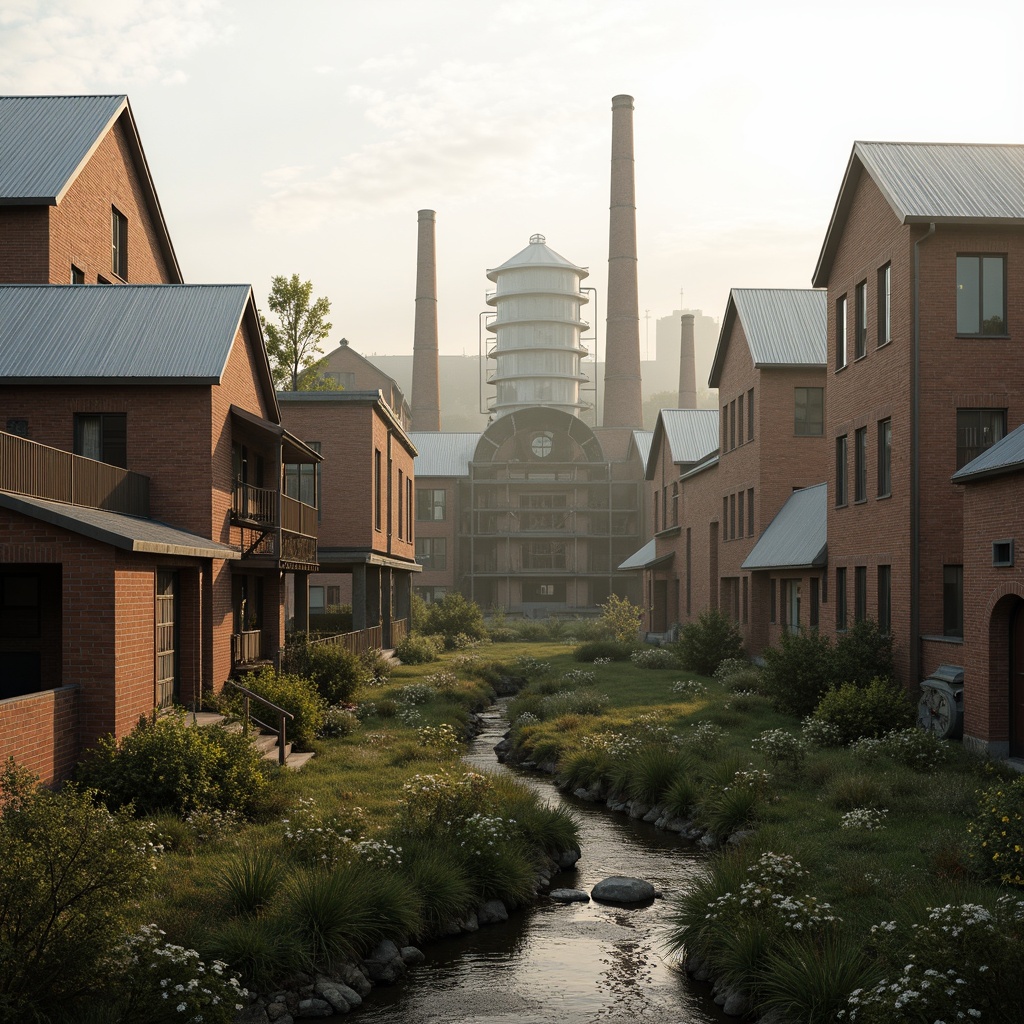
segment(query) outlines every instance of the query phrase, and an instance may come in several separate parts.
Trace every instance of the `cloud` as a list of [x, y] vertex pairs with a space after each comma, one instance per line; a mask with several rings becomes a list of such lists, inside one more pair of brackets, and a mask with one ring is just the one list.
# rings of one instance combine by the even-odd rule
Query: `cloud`
[[0, 93], [90, 93], [105, 89], [120, 92], [139, 82], [178, 84], [188, 79], [183, 64], [194, 52], [220, 39], [232, 30], [214, 22], [221, 9], [218, 0], [126, 0], [115, 5], [78, 6], [72, 9], [57, 0], [6, 0], [0, 20], [0, 47], [5, 57], [0, 73]]

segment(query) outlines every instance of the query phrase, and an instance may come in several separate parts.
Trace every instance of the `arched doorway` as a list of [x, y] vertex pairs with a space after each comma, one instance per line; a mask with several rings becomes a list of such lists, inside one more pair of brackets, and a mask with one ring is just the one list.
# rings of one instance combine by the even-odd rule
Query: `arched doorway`
[[1017, 598], [1010, 612], [1009, 688], [1009, 756], [1019, 757], [1024, 756], [1024, 600]]

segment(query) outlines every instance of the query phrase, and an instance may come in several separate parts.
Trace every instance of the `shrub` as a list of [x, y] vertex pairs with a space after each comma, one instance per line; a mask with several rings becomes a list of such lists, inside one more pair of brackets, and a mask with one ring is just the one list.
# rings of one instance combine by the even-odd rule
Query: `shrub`
[[548, 639], [547, 629], [541, 623], [527, 620], [519, 623], [516, 627], [516, 637], [519, 641], [526, 642], [542, 642]]
[[605, 602], [598, 605], [602, 610], [600, 621], [600, 627], [605, 635], [611, 637], [620, 643], [634, 644], [638, 641], [643, 612], [641, 608], [635, 605], [627, 598], [611, 594]]
[[714, 678], [720, 682], [724, 682], [737, 673], [742, 672], [751, 668], [750, 662], [743, 658], [727, 658], [722, 660], [716, 668], [713, 674]]
[[661, 801], [667, 815], [671, 817], [685, 818], [691, 815], [694, 809], [700, 801], [702, 794], [699, 784], [688, 774], [678, 775], [669, 786]]
[[216, 726], [200, 728], [188, 724], [186, 715], [180, 711], [154, 720], [142, 718], [134, 730], [119, 741], [108, 735], [85, 755], [75, 774], [83, 785], [95, 789], [110, 808], [117, 809], [132, 803], [139, 815], [169, 810], [183, 817], [194, 811], [208, 808], [234, 809], [249, 815], [255, 810], [266, 787], [268, 766], [249, 739]]
[[301, 964], [301, 945], [296, 935], [284, 920], [266, 917], [256, 918], [249, 917], [230, 920], [209, 934], [203, 943], [203, 951], [226, 962], [241, 973], [242, 980], [247, 984], [267, 991], [270, 983], [278, 981], [293, 973]]
[[575, 648], [573, 652], [574, 661], [585, 663], [592, 663], [599, 658], [607, 658], [613, 661], [624, 661], [629, 660], [633, 649], [631, 645], [614, 640], [590, 640]]
[[358, 844], [365, 832], [365, 815], [361, 807], [351, 805], [340, 807], [333, 813], [320, 811], [314, 798], [300, 798], [297, 805], [282, 822], [288, 851], [296, 860], [311, 867], [332, 868], [339, 864], [353, 863], [359, 856]]
[[460, 822], [475, 814], [488, 812], [493, 804], [492, 781], [488, 776], [472, 772], [458, 772], [442, 769], [434, 773], [413, 775], [403, 786], [403, 799], [398, 809], [399, 829], [404, 834], [429, 835], [436, 831], [438, 821], [444, 821], [455, 829]]
[[460, 858], [453, 855], [449, 842], [425, 838], [411, 839], [407, 837], [403, 842], [407, 855], [404, 859], [403, 873], [419, 896], [424, 938], [443, 933], [452, 923], [464, 920], [477, 902], [467, 869]]
[[93, 794], [68, 784], [58, 794], [36, 785], [34, 778], [9, 760], [0, 778], [0, 1010], [3, 1020], [34, 1019], [33, 1011], [41, 1013], [90, 992], [101, 991], [108, 981], [106, 964], [116, 956], [124, 938], [132, 928], [139, 898], [149, 889], [158, 850], [152, 843], [150, 825], [134, 820], [127, 811], [112, 812], [94, 803]]
[[779, 646], [766, 649], [764, 653], [764, 667], [762, 671], [762, 686], [776, 708], [784, 713], [802, 718], [812, 713], [832, 683], [833, 650], [830, 640], [814, 629], [797, 633], [783, 632]]
[[437, 660], [441, 652], [433, 639], [423, 634], [410, 632], [395, 648], [395, 655], [402, 663], [408, 665], [428, 663]]
[[679, 639], [672, 647], [679, 661], [683, 667], [703, 675], [712, 675], [723, 660], [742, 658], [742, 638], [734, 621], [726, 614], [716, 609], [707, 609], [693, 622], [685, 624], [681, 629]]
[[331, 606], [326, 612], [309, 612], [309, 625], [310, 631], [322, 635], [336, 635], [351, 632], [353, 627], [352, 605]]
[[428, 606], [424, 628], [425, 633], [442, 635], [447, 640], [463, 634], [472, 639], [481, 639], [487, 636], [481, 609], [476, 603], [468, 601], [461, 593], [452, 592]]
[[750, 744], [754, 748], [759, 749], [767, 762], [776, 767], [785, 766], [795, 774], [800, 773], [807, 754], [807, 748], [803, 738], [783, 729], [774, 729], [763, 732]]
[[365, 682], [370, 685], [381, 685], [390, 679], [393, 666], [392, 661], [378, 648], [369, 648], [358, 655], [366, 674]]
[[361, 683], [370, 676], [366, 666], [359, 656], [342, 646], [328, 643], [306, 643], [292, 645], [287, 649], [284, 668], [287, 673], [309, 680], [328, 704], [346, 703], [350, 701]]
[[[947, 742], [940, 739], [932, 733], [916, 727], [888, 733], [878, 741], [880, 751], [899, 763], [918, 771], [927, 773], [935, 770], [947, 762], [951, 753], [951, 748]], [[870, 738], [859, 743], [871, 743]]]
[[339, 738], [349, 735], [357, 728], [359, 721], [356, 713], [349, 707], [340, 705], [336, 705], [326, 708], [323, 722], [320, 732], [321, 736], [327, 738]]
[[726, 789], [709, 794], [700, 806], [698, 818], [714, 836], [724, 839], [743, 829], [757, 819], [761, 801], [757, 788], [746, 786], [731, 786]]
[[518, 639], [518, 632], [511, 626], [504, 625], [502, 626], [491, 626], [488, 630], [488, 635], [492, 642], [497, 643], [506, 643], [513, 642]]
[[1024, 775], [1010, 781], [1000, 782], [980, 793], [977, 815], [967, 826], [971, 844], [970, 860], [982, 874], [997, 878], [1004, 884], [1024, 886]]
[[891, 634], [881, 632], [873, 621], [864, 620], [856, 623], [838, 636], [833, 653], [832, 678], [837, 683], [853, 682], [860, 686], [866, 686], [875, 678], [890, 678], [894, 675]]
[[585, 687], [553, 694], [543, 698], [541, 705], [542, 717], [547, 720], [567, 714], [584, 715], [601, 715], [607, 708], [610, 701], [608, 695], [592, 688]]
[[285, 867], [271, 851], [258, 849], [243, 852], [228, 862], [218, 878], [218, 886], [231, 913], [237, 915], [255, 915], [269, 905], [281, 888], [285, 875]]
[[852, 682], [847, 682], [825, 693], [811, 717], [829, 728], [829, 735], [836, 737], [840, 745], [847, 745], [864, 737], [879, 737], [892, 730], [909, 726], [913, 723], [915, 712], [903, 688], [889, 679], [877, 677], [862, 687]]
[[630, 659], [635, 666], [645, 669], [669, 669], [677, 667], [678, 663], [674, 653], [666, 647], [646, 647], [631, 652]]
[[630, 756], [628, 768], [629, 779], [625, 790], [631, 799], [638, 800], [648, 805], [657, 805], [678, 778], [685, 774], [689, 766], [686, 759], [677, 749], [659, 744], [644, 746]]
[[[286, 722], [288, 740], [299, 750], [309, 750], [322, 729], [327, 704], [315, 682], [293, 674], [279, 673], [266, 666], [258, 673], [250, 673], [242, 677], [240, 684], [293, 715], [293, 719]], [[241, 713], [243, 695], [229, 687], [225, 692], [231, 709], [237, 716]], [[251, 707], [250, 714], [263, 718], [259, 707]], [[270, 724], [277, 725], [272, 719]]]

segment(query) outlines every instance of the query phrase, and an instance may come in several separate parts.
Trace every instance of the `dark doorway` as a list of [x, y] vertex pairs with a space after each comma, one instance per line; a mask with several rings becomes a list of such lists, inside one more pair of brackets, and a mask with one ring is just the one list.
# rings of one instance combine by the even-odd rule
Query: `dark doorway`
[[1011, 756], [1024, 756], [1024, 601], [1018, 600], [1011, 612], [1010, 625], [1010, 713], [1009, 752]]

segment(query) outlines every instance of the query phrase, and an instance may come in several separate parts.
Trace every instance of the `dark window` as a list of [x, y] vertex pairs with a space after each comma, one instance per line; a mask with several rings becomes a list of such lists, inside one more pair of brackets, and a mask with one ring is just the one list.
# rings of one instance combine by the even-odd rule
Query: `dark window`
[[728, 498], [727, 496], [723, 498], [722, 523], [722, 540], [729, 540], [728, 529]]
[[866, 566], [857, 566], [855, 569], [855, 607], [854, 612], [855, 622], [863, 622], [867, 616], [867, 571]]
[[[318, 522], [321, 517], [319, 497], [321, 486], [321, 464], [304, 463], [297, 464], [287, 463], [285, 467], [285, 495], [318, 509]], [[258, 486], [262, 486], [262, 459], [257, 470], [257, 478], [254, 482]], [[307, 446], [319, 453], [321, 449], [321, 442], [306, 442]]]
[[745, 493], [741, 490], [738, 494], [738, 526], [739, 536], [742, 537], [744, 533], [744, 523], [745, 519], [744, 510]]
[[85, 272], [73, 264], [71, 267], [71, 274], [70, 283], [75, 284], [85, 284]]
[[442, 489], [421, 488], [416, 490], [416, 517], [418, 521], [443, 521], [446, 516], [446, 492]]
[[413, 537], [413, 482], [411, 477], [407, 477], [406, 482], [406, 525], [407, 539], [411, 541]]
[[32, 574], [12, 573], [0, 575], [0, 637], [8, 639], [36, 638], [40, 636], [41, 622], [40, 577]]
[[128, 255], [127, 218], [115, 208], [112, 207], [112, 261], [111, 266], [112, 272], [125, 281], [128, 277]]
[[729, 495], [730, 517], [730, 539], [734, 539], [736, 536], [736, 494]]
[[794, 433], [798, 436], [821, 436], [823, 432], [823, 399], [824, 389], [819, 387], [799, 387], [794, 389]]
[[817, 577], [810, 577], [810, 611], [809, 624], [812, 629], [817, 629], [819, 625], [820, 611], [819, 581]]
[[943, 570], [943, 635], [951, 637], [963, 637], [963, 565], [944, 565]]
[[754, 536], [754, 488], [749, 488], [747, 492], [747, 506], [748, 526], [747, 531], [749, 536]]
[[659, 532], [659, 491], [655, 489], [653, 499], [654, 534]]
[[867, 427], [855, 429], [855, 501], [866, 501], [866, 491], [867, 471], [866, 467], [867, 451]]
[[845, 506], [847, 502], [847, 435], [842, 435], [836, 438], [835, 475], [835, 506]]
[[891, 419], [887, 419], [878, 422], [878, 455], [877, 478], [878, 498], [891, 495], [891, 456], [892, 434]]
[[404, 500], [405, 496], [404, 477], [404, 472], [400, 468], [398, 471], [398, 493], [397, 497], [398, 503], [397, 515], [398, 521], [398, 538], [403, 540], [404, 536], [405, 511]]
[[992, 545], [992, 565], [996, 567], [1010, 567], [1014, 565], [1014, 539], [1005, 539], [1007, 540], [994, 541]]
[[877, 622], [880, 631], [887, 634], [891, 629], [891, 565], [878, 565], [878, 599]]
[[559, 541], [533, 541], [524, 545], [522, 553], [523, 569], [530, 570], [565, 570], [567, 565], [566, 545]]
[[374, 470], [374, 513], [375, 529], [380, 531], [382, 527], [382, 454], [379, 449], [375, 449]]
[[957, 409], [957, 469], [960, 469], [1002, 438], [1006, 432], [1006, 409]]
[[427, 570], [444, 570], [446, 566], [446, 538], [417, 537], [415, 541], [415, 560]]
[[672, 488], [672, 497], [671, 501], [672, 507], [672, 525], [674, 526], [679, 525], [679, 490], [678, 483], [673, 483]]
[[743, 576], [741, 584], [742, 588], [741, 609], [742, 624], [748, 623], [748, 606], [749, 584], [749, 577]]
[[686, 528], [686, 612], [688, 616], [691, 614], [692, 606], [692, 576], [691, 553], [691, 528]]
[[737, 439], [739, 444], [743, 443], [745, 434], [744, 427], [744, 416], [745, 408], [744, 397], [741, 395], [737, 402], [738, 406], [738, 437]]
[[29, 436], [29, 420], [22, 418], [9, 418], [6, 422], [6, 432], [13, 435], [28, 438]]
[[747, 440], [753, 440], [754, 434], [754, 389], [749, 389], [747, 395]]
[[891, 328], [891, 263], [887, 263], [878, 270], [877, 280], [878, 298], [878, 339], [876, 344], [880, 347], [892, 341]]
[[961, 335], [1003, 335], [1007, 334], [1006, 313], [1006, 260], [1004, 256], [972, 255], [958, 255], [956, 259], [957, 289], [957, 333]]
[[855, 359], [863, 358], [866, 354], [867, 338], [867, 281], [857, 284], [855, 291]]
[[127, 468], [126, 413], [103, 413], [101, 414], [74, 414], [74, 450], [76, 454], [123, 468]]
[[414, 588], [415, 593], [428, 605], [439, 601], [448, 594], [448, 588], [444, 586], [418, 586]]
[[776, 581], [773, 579], [769, 579], [769, 621], [775, 624], [777, 617], [777, 612]]
[[729, 405], [729, 419], [730, 451], [736, 447], [736, 403], [734, 399]]
[[836, 609], [836, 630], [845, 630], [847, 626], [846, 568], [836, 568], [836, 575], [835, 601]]
[[847, 366], [847, 299], [845, 295], [836, 300], [835, 311], [835, 364], [837, 370]]

